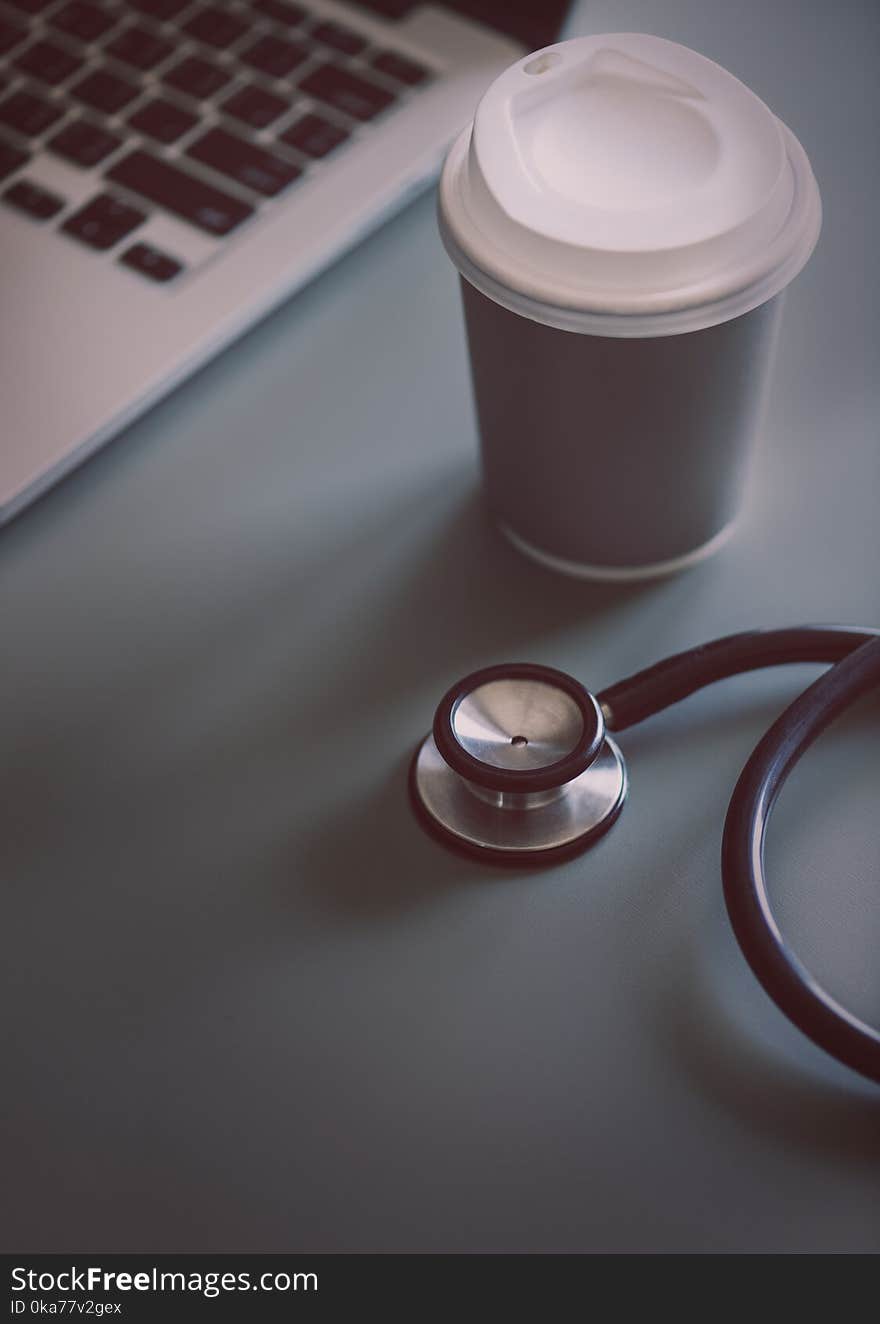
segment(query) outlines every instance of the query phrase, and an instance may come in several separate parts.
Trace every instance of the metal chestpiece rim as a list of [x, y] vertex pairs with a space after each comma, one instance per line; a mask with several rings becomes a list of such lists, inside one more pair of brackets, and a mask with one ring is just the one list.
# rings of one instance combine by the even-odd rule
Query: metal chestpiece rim
[[447, 691], [436, 710], [432, 731], [418, 749], [411, 768], [410, 787], [414, 805], [422, 823], [445, 842], [488, 860], [540, 864], [579, 852], [612, 824], [622, 808], [627, 788], [625, 766], [619, 749], [606, 733], [603, 712], [595, 697], [573, 678], [551, 667], [513, 662], [470, 673]]

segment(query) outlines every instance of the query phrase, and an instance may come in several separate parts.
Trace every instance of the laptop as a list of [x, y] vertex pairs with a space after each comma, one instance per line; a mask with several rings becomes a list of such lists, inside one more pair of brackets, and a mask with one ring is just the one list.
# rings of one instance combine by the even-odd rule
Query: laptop
[[9, 520], [159, 399], [434, 180], [446, 149], [493, 78], [523, 53], [554, 40], [567, 7], [563, 0], [459, 0], [443, 5], [397, 0], [37, 0], [0, 0], [0, 524]]

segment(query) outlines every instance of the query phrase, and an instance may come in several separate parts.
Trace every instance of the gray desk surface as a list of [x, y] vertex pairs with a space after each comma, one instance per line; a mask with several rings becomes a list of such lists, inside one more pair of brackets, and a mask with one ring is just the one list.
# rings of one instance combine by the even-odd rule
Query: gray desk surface
[[[0, 538], [0, 783], [4, 971], [4, 1248], [74, 1250], [878, 1251], [880, 1095], [804, 1041], [769, 1004], [738, 955], [723, 912], [717, 859], [724, 808], [738, 770], [761, 731], [812, 672], [806, 667], [743, 678], [694, 699], [626, 736], [633, 792], [619, 825], [591, 855], [543, 874], [487, 871], [444, 852], [418, 830], [405, 803], [405, 763], [451, 678], [497, 659], [528, 658], [569, 668], [597, 687], [665, 653], [736, 628], [808, 620], [878, 621], [877, 265], [877, 9], [868, 3], [591, 0], [575, 21], [580, 30], [647, 29], [690, 43], [726, 64], [765, 97], [808, 146], [826, 201], [826, 227], [813, 261], [791, 292], [755, 501], [739, 539], [710, 564], [670, 581], [626, 591], [570, 583], [524, 563], [488, 526], [479, 503], [474, 431], [455, 281], [435, 236], [430, 198], [415, 205], [177, 393]], [[770, 861], [779, 909], [802, 953], [830, 988], [862, 1014], [877, 1019], [877, 706], [868, 704], [826, 736], [793, 779], [771, 831]]]

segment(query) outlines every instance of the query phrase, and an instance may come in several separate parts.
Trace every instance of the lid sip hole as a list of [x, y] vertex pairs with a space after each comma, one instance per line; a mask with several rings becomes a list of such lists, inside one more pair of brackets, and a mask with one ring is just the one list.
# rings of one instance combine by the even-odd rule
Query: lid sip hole
[[562, 60], [562, 55], [557, 51], [545, 51], [531, 58], [523, 67], [523, 72], [533, 76], [545, 73], [559, 65]]

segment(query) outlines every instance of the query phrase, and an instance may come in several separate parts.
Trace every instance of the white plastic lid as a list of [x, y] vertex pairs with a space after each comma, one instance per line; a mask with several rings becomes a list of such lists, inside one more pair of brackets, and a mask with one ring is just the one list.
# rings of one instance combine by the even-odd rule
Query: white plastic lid
[[733, 318], [774, 296], [802, 269], [816, 243], [822, 219], [819, 192], [806, 155], [795, 137], [756, 95], [720, 66], [684, 46], [654, 36], [626, 33], [587, 37], [561, 43], [518, 61], [497, 79], [482, 99], [473, 122], [450, 149], [440, 184], [440, 230], [452, 260], [468, 280], [495, 301], [533, 319], [566, 329], [614, 336], [648, 336], [697, 330]]

